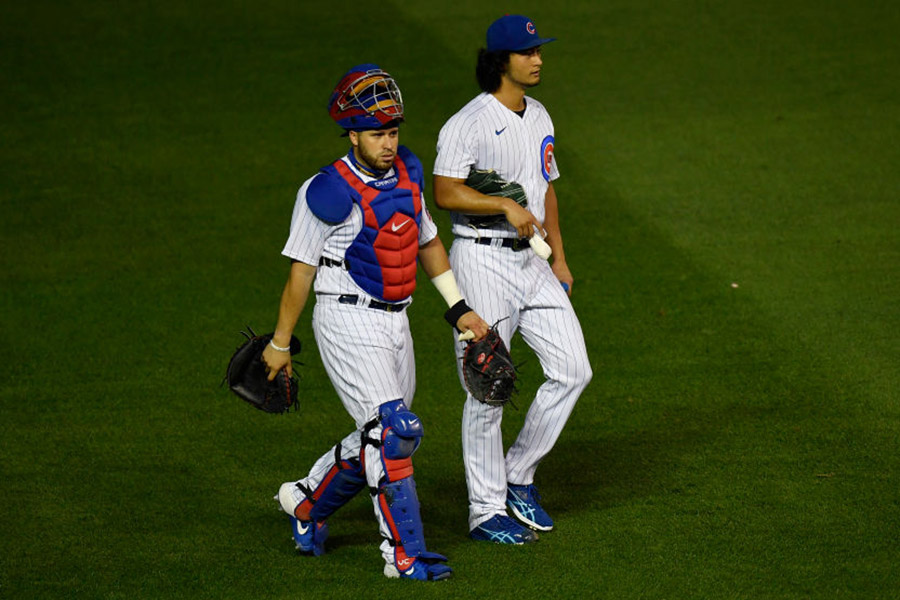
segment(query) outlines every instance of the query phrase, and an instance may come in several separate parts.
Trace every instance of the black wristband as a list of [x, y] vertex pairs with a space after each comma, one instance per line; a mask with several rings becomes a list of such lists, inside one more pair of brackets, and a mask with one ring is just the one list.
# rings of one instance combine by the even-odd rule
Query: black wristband
[[455, 328], [460, 317], [466, 313], [472, 310], [466, 303], [465, 300], [460, 300], [447, 310], [444, 316], [448, 323]]

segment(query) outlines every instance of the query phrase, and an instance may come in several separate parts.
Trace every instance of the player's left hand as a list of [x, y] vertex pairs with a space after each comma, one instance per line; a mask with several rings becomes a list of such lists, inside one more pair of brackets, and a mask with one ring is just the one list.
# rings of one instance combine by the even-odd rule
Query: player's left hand
[[574, 283], [574, 279], [567, 265], [564, 261], [555, 260], [551, 266], [553, 272], [563, 287], [566, 291], [567, 295], [571, 297]]
[[463, 335], [471, 331], [474, 336], [471, 340], [478, 341], [484, 338], [490, 327], [475, 311], [470, 311], [463, 314], [457, 321], [456, 327]]
[[[282, 368], [275, 372], [274, 376], [267, 376], [266, 369], [270, 368], [263, 358], [264, 350], [272, 347], [268, 345], [274, 334], [259, 336], [248, 327], [248, 332], [242, 332], [247, 339], [242, 345], [237, 348], [229, 361], [224, 381], [236, 395], [256, 408], [271, 413], [283, 413], [292, 407], [296, 409], [298, 400], [297, 378], [290, 375], [287, 369]], [[292, 353], [299, 353], [301, 346], [300, 341], [291, 335], [290, 344], [291, 351], [284, 352], [289, 362]]]
[[536, 230], [544, 238], [547, 233], [542, 224], [529, 210], [510, 200], [505, 204], [504, 213], [510, 225], [515, 228], [519, 237], [530, 238]]

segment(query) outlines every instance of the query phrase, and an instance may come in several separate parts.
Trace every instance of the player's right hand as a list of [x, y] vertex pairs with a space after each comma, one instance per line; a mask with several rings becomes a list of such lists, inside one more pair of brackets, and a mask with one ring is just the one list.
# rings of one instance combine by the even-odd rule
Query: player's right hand
[[487, 334], [490, 327], [475, 311], [469, 311], [462, 315], [457, 322], [456, 328], [464, 334], [470, 332], [475, 336], [471, 338], [466, 338], [475, 341], [479, 341]]
[[267, 365], [268, 381], [272, 381], [281, 369], [286, 368], [289, 378], [292, 374], [292, 365], [290, 352], [282, 352], [274, 349], [271, 345], [267, 345], [262, 354], [262, 360]]
[[546, 231], [541, 224], [531, 212], [514, 201], [511, 200], [504, 205], [504, 213], [508, 221], [517, 231], [519, 237], [526, 238], [530, 238], [534, 233], [536, 228], [542, 237], [546, 236]]

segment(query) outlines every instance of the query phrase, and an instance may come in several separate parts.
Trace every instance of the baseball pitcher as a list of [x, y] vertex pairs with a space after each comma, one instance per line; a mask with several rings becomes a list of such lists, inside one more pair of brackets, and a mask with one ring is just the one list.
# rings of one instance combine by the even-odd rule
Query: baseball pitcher
[[[541, 81], [542, 46], [555, 38], [541, 38], [530, 18], [509, 14], [492, 23], [487, 32], [487, 47], [480, 51], [475, 74], [483, 91], [450, 118], [440, 130], [434, 174], [435, 204], [450, 211], [454, 236], [449, 258], [463, 294], [480, 315], [495, 326], [508, 347], [516, 330], [536, 353], [546, 378], [531, 404], [523, 426], [512, 446], [504, 453], [501, 431], [502, 406], [482, 402], [468, 392], [463, 415], [462, 440], [469, 499], [469, 529], [473, 539], [513, 544], [532, 542], [538, 538], [536, 531], [551, 531], [555, 523], [543, 508], [534, 480], [538, 464], [552, 450], [578, 398], [592, 377], [581, 326], [569, 299], [574, 281], [565, 259], [553, 181], [559, 176], [554, 153], [555, 139], [553, 123], [543, 104], [525, 94]], [[457, 356], [463, 355], [466, 346], [456, 341]]]

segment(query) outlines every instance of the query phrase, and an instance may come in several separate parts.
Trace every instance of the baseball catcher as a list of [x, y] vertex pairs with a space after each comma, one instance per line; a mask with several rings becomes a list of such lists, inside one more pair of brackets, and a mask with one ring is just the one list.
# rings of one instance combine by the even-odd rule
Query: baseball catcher
[[[248, 332], [240, 332], [248, 339], [236, 349], [229, 362], [225, 378], [231, 390], [240, 398], [256, 408], [268, 413], [282, 414], [292, 408], [296, 411], [298, 404], [297, 378], [293, 375], [289, 375], [286, 368], [281, 369], [270, 381], [266, 366], [262, 359], [263, 350], [272, 342], [273, 334], [259, 336], [248, 326]], [[291, 355], [300, 353], [301, 343], [296, 337], [292, 337], [289, 348]]]
[[[424, 197], [424, 169], [418, 157], [400, 141], [404, 110], [402, 95], [395, 79], [373, 62], [353, 66], [339, 79], [328, 102], [328, 112], [347, 140], [342, 154], [305, 181], [297, 193], [289, 234], [282, 253], [291, 263], [282, 295], [273, 340], [262, 354], [270, 376], [290, 368], [289, 339], [307, 305], [314, 305], [311, 324], [323, 365], [341, 403], [356, 427], [323, 453], [305, 473], [283, 482], [274, 497], [289, 521], [295, 546], [303, 555], [320, 556], [326, 552], [325, 543], [337, 512], [358, 494], [370, 495], [381, 538], [379, 548], [385, 577], [425, 581], [442, 581], [453, 574], [446, 557], [427, 548], [412, 459], [426, 432], [422, 421], [411, 409], [415, 392], [415, 362], [407, 308], [417, 287], [417, 273], [421, 267], [452, 311], [452, 325], [461, 332], [472, 332], [477, 340], [489, 330], [488, 324], [464, 302]], [[331, 572], [336, 566], [332, 560], [317, 567]]]
[[508, 402], [515, 391], [516, 372], [509, 351], [497, 332], [496, 327], [492, 327], [484, 338], [478, 341], [468, 343], [463, 354], [463, 373], [466, 386], [474, 398], [490, 406], [503, 406]]

